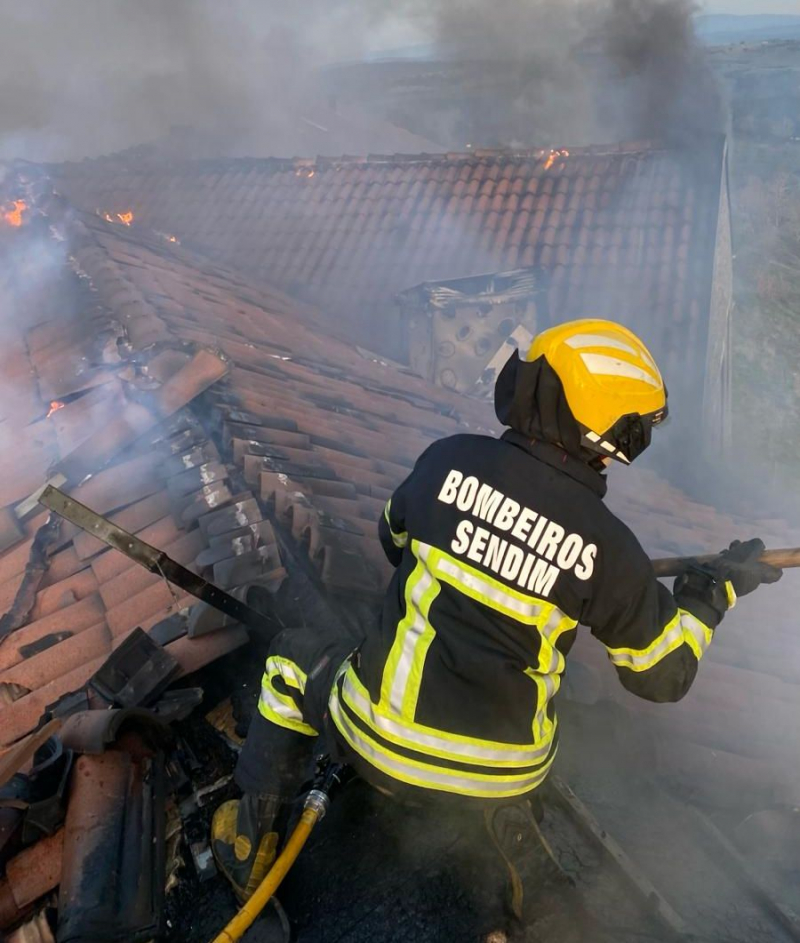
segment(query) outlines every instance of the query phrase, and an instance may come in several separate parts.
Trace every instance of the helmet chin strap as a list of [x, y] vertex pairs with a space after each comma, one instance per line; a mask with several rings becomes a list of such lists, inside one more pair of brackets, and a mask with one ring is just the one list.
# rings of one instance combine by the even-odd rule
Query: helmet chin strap
[[594, 454], [586, 463], [594, 470], [601, 474], [606, 471], [612, 460], [609, 458]]
[[[590, 451], [582, 447], [581, 454], [581, 460], [595, 471], [601, 474], [605, 472], [611, 463], [612, 459]], [[568, 454], [570, 454], [561, 441], [550, 443]]]

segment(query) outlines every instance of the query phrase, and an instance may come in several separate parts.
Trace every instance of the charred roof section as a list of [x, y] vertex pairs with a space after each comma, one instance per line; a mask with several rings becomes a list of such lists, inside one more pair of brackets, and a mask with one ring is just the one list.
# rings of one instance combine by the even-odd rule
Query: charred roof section
[[393, 296], [418, 284], [541, 265], [550, 274], [549, 309], [554, 320], [588, 316], [617, 318], [646, 337], [666, 368], [703, 370], [725, 154], [724, 138], [699, 139], [687, 150], [666, 149], [651, 141], [608, 147], [517, 152], [495, 151], [304, 160], [256, 160], [143, 163], [110, 158], [63, 165], [55, 169], [59, 187], [80, 207], [116, 213], [131, 211], [142, 225], [175, 234], [212, 257], [317, 306], [326, 313], [328, 328], [398, 359], [405, 356], [406, 337], [390, 315]]

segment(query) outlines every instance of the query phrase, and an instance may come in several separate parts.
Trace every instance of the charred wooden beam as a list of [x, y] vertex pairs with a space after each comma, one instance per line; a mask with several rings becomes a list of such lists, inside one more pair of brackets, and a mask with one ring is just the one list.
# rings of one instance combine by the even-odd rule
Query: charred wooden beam
[[88, 533], [94, 535], [150, 572], [161, 576], [166, 580], [246, 626], [263, 633], [269, 622], [262, 613], [194, 573], [169, 557], [163, 552], [139, 539], [54, 487], [48, 486], [41, 495], [40, 501], [43, 505]]
[[51, 517], [37, 532], [33, 541], [22, 581], [11, 606], [0, 619], [0, 639], [26, 624], [33, 609], [40, 586], [48, 567], [49, 553], [59, 535], [61, 520], [57, 517]]

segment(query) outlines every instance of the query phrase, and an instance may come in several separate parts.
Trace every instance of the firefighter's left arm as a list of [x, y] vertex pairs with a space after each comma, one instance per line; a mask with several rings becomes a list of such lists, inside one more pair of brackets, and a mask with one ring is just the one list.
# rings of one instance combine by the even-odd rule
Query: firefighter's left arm
[[695, 679], [699, 662], [710, 643], [721, 616], [706, 606], [695, 605], [693, 600], [674, 597], [668, 589], [657, 581], [651, 567], [636, 568], [640, 577], [633, 582], [624, 598], [603, 602], [590, 608], [586, 621], [595, 636], [603, 643], [624, 687], [637, 696], [653, 702], [677, 702], [685, 696]]
[[396, 567], [400, 565], [404, 549], [409, 541], [408, 515], [425, 497], [431, 486], [429, 471], [430, 456], [448, 440], [440, 440], [431, 444], [418, 458], [413, 470], [405, 480], [395, 491], [386, 505], [379, 521], [379, 537], [384, 551], [391, 564]]
[[408, 542], [408, 534], [405, 520], [406, 516], [406, 505], [408, 486], [411, 475], [394, 493], [386, 505], [379, 521], [379, 536], [385, 555], [393, 566], [397, 567], [401, 562], [403, 551]]

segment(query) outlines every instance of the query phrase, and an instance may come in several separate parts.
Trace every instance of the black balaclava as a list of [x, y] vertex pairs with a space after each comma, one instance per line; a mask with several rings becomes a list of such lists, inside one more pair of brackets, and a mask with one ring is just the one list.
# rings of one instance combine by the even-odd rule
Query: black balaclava
[[543, 355], [533, 362], [522, 361], [516, 350], [502, 369], [495, 386], [495, 410], [499, 421], [527, 438], [556, 445], [572, 456], [600, 471], [604, 468], [599, 456], [581, 445], [582, 434], [577, 421], [570, 410], [561, 380]]

